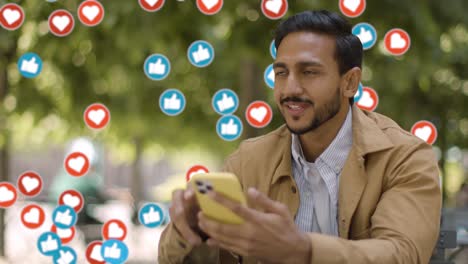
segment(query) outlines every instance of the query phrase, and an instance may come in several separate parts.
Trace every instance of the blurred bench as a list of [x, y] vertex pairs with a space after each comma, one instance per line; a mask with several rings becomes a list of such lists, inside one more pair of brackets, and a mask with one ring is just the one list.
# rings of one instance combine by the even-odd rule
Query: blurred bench
[[[464, 209], [444, 208], [442, 214], [441, 225], [441, 229], [438, 241], [433, 253], [430, 264], [452, 264], [458, 254], [465, 250], [468, 250], [468, 209]], [[456, 248], [447, 258], [446, 254], [446, 250]]]

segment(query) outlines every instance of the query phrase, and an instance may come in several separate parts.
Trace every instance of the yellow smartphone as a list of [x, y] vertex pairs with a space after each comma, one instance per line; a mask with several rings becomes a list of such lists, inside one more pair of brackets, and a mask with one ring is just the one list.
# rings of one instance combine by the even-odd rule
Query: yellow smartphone
[[198, 203], [203, 213], [214, 220], [224, 223], [231, 224], [241, 224], [245, 221], [229, 209], [210, 198], [207, 194], [208, 191], [213, 190], [243, 205], [247, 205], [246, 199], [242, 190], [240, 183], [235, 175], [231, 173], [219, 172], [213, 172], [211, 173], [200, 173], [192, 176], [189, 182], [195, 192]]

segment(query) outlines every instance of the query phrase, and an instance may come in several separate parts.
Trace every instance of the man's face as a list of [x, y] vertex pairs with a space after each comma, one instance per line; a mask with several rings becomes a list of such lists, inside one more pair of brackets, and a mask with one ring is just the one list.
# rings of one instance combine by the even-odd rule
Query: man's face
[[295, 32], [287, 35], [282, 41], [277, 51], [277, 57], [274, 64], [275, 78], [275, 85], [274, 90], [275, 100], [285, 120], [287, 126], [292, 133], [298, 134], [302, 134], [315, 129], [325, 122], [334, 117], [339, 111], [344, 98], [341, 93], [340, 84], [341, 77], [339, 73], [339, 67], [334, 55], [335, 53], [335, 38], [327, 35], [309, 32]]

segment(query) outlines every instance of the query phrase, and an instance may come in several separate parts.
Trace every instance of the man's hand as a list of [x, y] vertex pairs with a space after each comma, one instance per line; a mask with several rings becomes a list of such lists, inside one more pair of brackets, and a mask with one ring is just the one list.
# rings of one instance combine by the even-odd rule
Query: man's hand
[[170, 217], [172, 221], [176, 228], [181, 234], [190, 244], [194, 246], [198, 245], [202, 242], [199, 234], [197, 234], [198, 224], [196, 215], [200, 210], [199, 206], [196, 200], [195, 194], [189, 185], [186, 190], [179, 189], [174, 191], [172, 195], [172, 204], [169, 210]]
[[309, 263], [311, 255], [310, 241], [305, 233], [301, 233], [296, 227], [293, 218], [288, 209], [284, 204], [271, 200], [265, 195], [252, 188], [248, 189], [248, 200], [252, 206], [257, 206], [265, 212], [262, 212], [249, 208], [231, 200], [220, 194], [213, 191], [207, 192], [210, 197], [231, 210], [246, 221], [240, 225], [223, 224], [209, 219], [200, 212], [198, 214], [200, 228], [211, 237], [206, 243], [210, 246], [218, 246], [243, 256], [252, 256], [260, 259], [265, 262], [302, 263]]

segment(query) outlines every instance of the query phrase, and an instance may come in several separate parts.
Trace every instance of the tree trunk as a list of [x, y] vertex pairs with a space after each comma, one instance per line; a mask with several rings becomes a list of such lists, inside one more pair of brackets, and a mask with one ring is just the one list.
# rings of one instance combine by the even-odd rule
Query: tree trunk
[[[0, 182], [8, 181], [9, 169], [9, 135], [6, 124], [7, 117], [5, 112], [0, 111], [0, 137], [3, 137], [3, 145], [0, 141]], [[0, 104], [2, 104], [8, 92], [7, 67], [8, 61], [1, 57], [0, 66]], [[0, 257], [5, 257], [5, 210], [0, 210]]]
[[[248, 105], [255, 100], [264, 100], [265, 91], [267, 88], [258, 80], [263, 80], [262, 74], [259, 68], [252, 59], [246, 59], [241, 62], [240, 75], [241, 94], [239, 96], [241, 99], [240, 104], [238, 112], [241, 119], [245, 117], [245, 111]], [[247, 122], [244, 122], [244, 127], [243, 138], [249, 138], [258, 136], [261, 132], [256, 128], [251, 127]]]
[[135, 158], [134, 162], [132, 166], [131, 189], [131, 193], [134, 201], [134, 211], [132, 219], [133, 223], [136, 224], [138, 223], [138, 211], [140, 203], [143, 199], [143, 183], [141, 171], [141, 159], [143, 148], [142, 140], [139, 136], [134, 138], [135, 150]]

